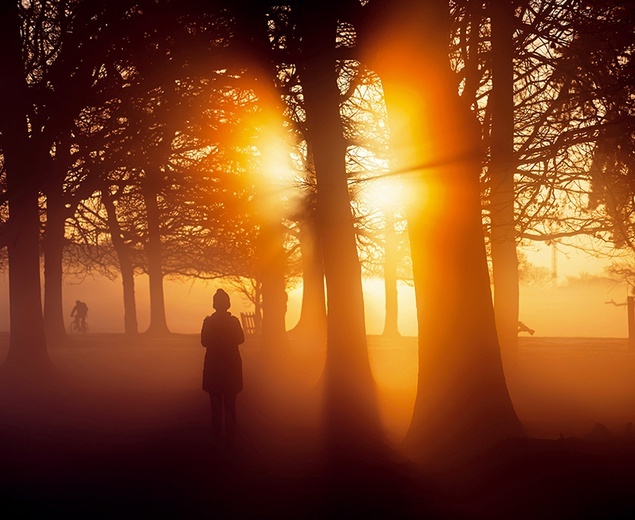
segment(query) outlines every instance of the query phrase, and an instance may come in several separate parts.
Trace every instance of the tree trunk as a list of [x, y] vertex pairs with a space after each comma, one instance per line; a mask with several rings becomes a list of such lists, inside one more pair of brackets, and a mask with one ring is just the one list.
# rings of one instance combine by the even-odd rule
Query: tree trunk
[[498, 333], [504, 355], [510, 354], [510, 361], [517, 349], [519, 298], [518, 261], [517, 256], [514, 205], [514, 175], [515, 169], [513, 137], [514, 132], [513, 83], [513, 47], [514, 13], [512, 3], [490, 3], [492, 31], [492, 91], [489, 98], [492, 108], [490, 180], [491, 255], [492, 259], [495, 313]]
[[39, 369], [46, 370], [51, 368], [47, 350], [41, 299], [39, 242], [39, 210], [38, 199], [41, 170], [36, 160], [38, 149], [34, 150], [30, 142], [27, 116], [28, 96], [24, 76], [18, 4], [5, 3], [0, 8], [0, 64], [0, 98], [4, 100], [0, 118], [0, 134], [9, 205], [9, 236], [8, 244], [10, 332], [9, 349], [4, 367], [19, 369], [25, 375], [32, 375], [37, 379], [41, 373]]
[[332, 50], [335, 43], [336, 20], [327, 9], [303, 4], [299, 8], [304, 47], [300, 75], [303, 92], [307, 131], [313, 153], [317, 182], [317, 222], [325, 272], [327, 296], [327, 355], [324, 375], [326, 420], [331, 446], [342, 458], [359, 450], [365, 443], [374, 444], [382, 438], [377, 409], [374, 384], [367, 351], [364, 308], [360, 266], [357, 254], [354, 223], [350, 205], [345, 160], [346, 147], [340, 113], [340, 94], [337, 81], [336, 65]]
[[416, 457], [442, 462], [470, 455], [508, 437], [524, 435], [514, 410], [505, 381], [495, 323], [482, 225], [479, 178], [481, 166], [480, 131], [473, 116], [458, 96], [456, 83], [448, 61], [448, 3], [441, 0], [414, 3], [404, 0], [397, 0], [386, 4], [368, 47], [370, 61], [381, 77], [386, 98], [393, 149], [398, 153], [397, 166], [414, 180], [409, 190], [417, 195], [408, 215], [418, 319], [419, 365], [417, 396], [405, 444]]
[[299, 237], [302, 260], [302, 273], [303, 287], [300, 317], [293, 331], [307, 338], [313, 338], [319, 341], [326, 338], [326, 307], [324, 277], [324, 270], [318, 236], [315, 227], [315, 223], [308, 220], [301, 220], [299, 224], [300, 230]]
[[124, 332], [128, 335], [134, 335], [138, 334], [138, 325], [136, 309], [135, 284], [134, 277], [134, 269], [130, 260], [130, 256], [127, 250], [122, 253], [118, 252], [118, 257], [120, 266], [122, 281], [123, 298], [124, 308]]
[[165, 309], [165, 302], [163, 282], [162, 253], [160, 222], [160, 214], [156, 191], [147, 185], [144, 194], [144, 198], [147, 213], [148, 237], [146, 245], [148, 268], [150, 303], [150, 323], [146, 333], [152, 335], [161, 336], [170, 334], [167, 324]]
[[60, 340], [66, 336], [63, 307], [63, 258], [65, 223], [66, 212], [60, 186], [56, 186], [55, 191], [49, 190], [47, 197], [47, 214], [43, 247], [44, 251], [44, 320], [47, 337], [52, 340]]
[[282, 224], [268, 223], [261, 226], [260, 246], [260, 267], [262, 286], [262, 338], [263, 346], [270, 348], [276, 348], [285, 344], [287, 340], [286, 335], [285, 318], [287, 307], [287, 297], [285, 285], [285, 266], [284, 233]]
[[255, 319], [254, 317], [255, 333], [257, 335], [261, 335], [262, 331], [262, 317], [263, 313], [262, 306], [262, 282], [257, 279], [255, 289], [255, 301], [254, 305], [255, 309]]
[[398, 281], [397, 271], [399, 258], [398, 257], [398, 239], [395, 227], [395, 218], [393, 210], [386, 210], [385, 213], [386, 222], [384, 256], [384, 277], [385, 299], [385, 320], [383, 336], [388, 337], [395, 337], [400, 336], [398, 325], [398, 289], [397, 285]]
[[124, 311], [124, 330], [127, 335], [137, 335], [138, 329], [134, 280], [134, 267], [131, 260], [129, 250], [122, 237], [121, 228], [118, 221], [114, 204], [106, 189], [102, 189], [102, 201], [106, 210], [111, 239], [118, 258], [122, 280]]
[[18, 183], [9, 182], [10, 212], [11, 225], [15, 234], [8, 246], [9, 273], [10, 321], [10, 339], [8, 355], [6, 361], [7, 365], [31, 371], [46, 369], [50, 366], [47, 349], [42, 308], [40, 278], [39, 233], [39, 209], [37, 191], [28, 186], [21, 178]]

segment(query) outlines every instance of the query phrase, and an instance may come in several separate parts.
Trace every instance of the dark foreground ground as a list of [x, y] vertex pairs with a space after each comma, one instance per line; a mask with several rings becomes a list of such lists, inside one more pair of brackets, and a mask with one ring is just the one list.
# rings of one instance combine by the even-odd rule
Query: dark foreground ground
[[[59, 375], [53, 380], [19, 385], [6, 373], [0, 377], [0, 518], [258, 518], [269, 519], [336, 518], [525, 519], [635, 519], [635, 435], [626, 424], [635, 418], [635, 354], [626, 351], [623, 340], [599, 340], [522, 338], [518, 373], [509, 384], [516, 407], [531, 438], [511, 440], [461, 465], [441, 468], [416, 467], [399, 454], [390, 462], [371, 460], [352, 469], [342, 465], [332, 472], [318, 448], [319, 403], [315, 392], [323, 354], [315, 347], [299, 341], [275, 370], [253, 340], [243, 347], [245, 389], [238, 400], [239, 434], [233, 453], [215, 451], [209, 441], [209, 413], [207, 397], [199, 388], [203, 352], [196, 336], [176, 336], [161, 340], [145, 338], [129, 341], [118, 335], [87, 335], [50, 348], [50, 353]], [[416, 344], [411, 337], [393, 343], [370, 337], [371, 356], [381, 388], [380, 402], [387, 431], [396, 449], [407, 422], [414, 395]], [[0, 337], [0, 360], [5, 356], [7, 337]]]

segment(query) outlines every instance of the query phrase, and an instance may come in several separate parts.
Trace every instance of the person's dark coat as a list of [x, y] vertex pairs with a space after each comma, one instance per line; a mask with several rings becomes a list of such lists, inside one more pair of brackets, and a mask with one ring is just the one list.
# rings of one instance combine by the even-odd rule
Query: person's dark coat
[[207, 392], [219, 390], [225, 393], [236, 394], [243, 389], [242, 368], [242, 362], [238, 346], [244, 342], [244, 333], [238, 319], [225, 311], [218, 311], [204, 319], [201, 334], [201, 343], [206, 349], [203, 373], [203, 389]]

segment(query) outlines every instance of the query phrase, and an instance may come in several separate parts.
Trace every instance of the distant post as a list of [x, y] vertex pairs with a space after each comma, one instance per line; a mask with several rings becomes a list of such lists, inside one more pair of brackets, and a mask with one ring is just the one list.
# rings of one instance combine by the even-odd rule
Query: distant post
[[628, 344], [629, 350], [635, 350], [635, 296], [628, 296], [627, 299], [628, 323]]

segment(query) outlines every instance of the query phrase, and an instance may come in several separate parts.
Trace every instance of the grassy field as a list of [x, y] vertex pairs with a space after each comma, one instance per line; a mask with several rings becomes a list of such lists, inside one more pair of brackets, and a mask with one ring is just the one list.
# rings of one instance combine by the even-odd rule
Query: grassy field
[[[271, 357], [252, 337], [242, 348], [246, 386], [238, 401], [239, 435], [233, 459], [220, 458], [209, 445], [209, 401], [200, 388], [203, 354], [197, 335], [176, 335], [160, 339], [140, 337], [132, 341], [121, 335], [89, 334], [50, 347], [50, 357], [59, 374], [55, 382], [33, 381], [21, 388], [0, 377], [0, 450], [3, 518], [50, 517], [53, 510], [75, 517], [120, 518], [197, 517], [203, 512], [223, 518], [334, 518], [341, 502], [354, 512], [375, 511], [392, 518], [585, 518], [583, 514], [612, 514], [595, 518], [618, 518], [634, 511], [628, 509], [635, 485], [635, 449], [633, 436], [627, 434], [627, 424], [635, 419], [635, 353], [628, 351], [625, 339], [521, 337], [516, 364], [507, 367], [509, 388], [517, 411], [531, 438], [521, 445], [506, 445], [486, 459], [442, 475], [400, 469], [398, 479], [380, 470], [375, 491], [365, 479], [344, 492], [351, 500], [337, 501], [325, 476], [314, 472], [320, 461], [317, 433], [320, 420], [319, 384], [325, 347], [294, 339], [284, 354]], [[407, 428], [416, 391], [417, 339], [408, 337], [390, 341], [370, 336], [369, 355], [378, 388], [379, 409], [389, 438], [396, 447]], [[0, 336], [0, 360], [7, 354], [7, 334]], [[359, 494], [359, 487], [370, 486], [368, 493]]]

